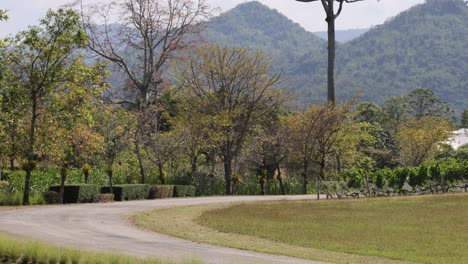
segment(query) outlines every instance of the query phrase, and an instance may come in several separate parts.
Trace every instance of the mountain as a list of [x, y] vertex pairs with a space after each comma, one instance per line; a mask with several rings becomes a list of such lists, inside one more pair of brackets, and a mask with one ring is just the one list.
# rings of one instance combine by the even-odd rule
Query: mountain
[[359, 91], [363, 94], [365, 100], [380, 102], [389, 97], [407, 93], [412, 90], [420, 87], [429, 88], [458, 111], [468, 107], [468, 8], [464, 0], [427, 0], [425, 4], [418, 5], [400, 14], [383, 25], [374, 28], [362, 36], [339, 47], [337, 65], [337, 91], [344, 91], [341, 95], [349, 96]]
[[[336, 40], [337, 42], [344, 43], [352, 40], [357, 38], [368, 31], [370, 30], [368, 29], [349, 29], [347, 30], [336, 30], [335, 34]], [[314, 34], [323, 39], [326, 40], [328, 39], [328, 32], [326, 31], [322, 31], [318, 32], [313, 32]]]
[[311, 73], [303, 71], [295, 72], [298, 64], [305, 57], [310, 57], [311, 62], [307, 67], [315, 72], [313, 80], [319, 80], [322, 84], [325, 80], [325, 75], [326, 71], [322, 67], [326, 62], [326, 55], [323, 50], [326, 50], [327, 42], [314, 34], [305, 30], [299, 25], [277, 11], [255, 1], [243, 3], [213, 19], [209, 23], [205, 35], [206, 41], [226, 46], [248, 48], [255, 50], [262, 50], [271, 60], [272, 69], [277, 72], [281, 72], [287, 79], [285, 85], [296, 92], [299, 100], [303, 102], [303, 98], [310, 98], [310, 89], [302, 89], [310, 80]]
[[[464, 0], [426, 0], [426, 3], [418, 5], [400, 14], [382, 25], [373, 28], [359, 37], [337, 46], [336, 92], [339, 98], [345, 99], [357, 93], [362, 93], [363, 99], [379, 103], [390, 97], [407, 93], [416, 88], [423, 87], [431, 89], [459, 112], [468, 106], [468, 8]], [[207, 39], [222, 45], [262, 49], [271, 57], [274, 70], [281, 70], [288, 79], [287, 85], [298, 94], [298, 100], [306, 103], [322, 101], [326, 99], [326, 41], [307, 31], [278, 12], [256, 2], [249, 2], [240, 5], [212, 20], [208, 27]], [[324, 23], [322, 18], [316, 17], [317, 23]]]

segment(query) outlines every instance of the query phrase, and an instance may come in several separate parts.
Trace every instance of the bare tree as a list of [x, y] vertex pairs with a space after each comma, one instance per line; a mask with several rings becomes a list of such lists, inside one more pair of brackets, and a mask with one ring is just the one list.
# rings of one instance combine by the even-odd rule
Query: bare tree
[[[326, 20], [328, 27], [328, 75], [327, 79], [328, 87], [328, 102], [333, 105], [335, 104], [335, 85], [334, 81], [335, 59], [336, 42], [335, 37], [335, 21], [337, 17], [341, 14], [343, 7], [344, 3], [351, 3], [358, 2], [364, 0], [320, 0], [324, 9], [326, 16]], [[295, 0], [301, 2], [314, 2], [319, 0]], [[339, 3], [337, 11], [335, 11], [335, 2]]]
[[[148, 106], [157, 104], [163, 87], [163, 71], [167, 63], [176, 57], [179, 51], [184, 50], [192, 46], [196, 40], [195, 36], [203, 30], [205, 22], [211, 13], [205, 0], [125, 0], [113, 1], [107, 4], [96, 4], [84, 5], [82, 0], [80, 0], [83, 26], [90, 36], [88, 47], [94, 52], [103, 58], [111, 62], [119, 68], [127, 79], [126, 87], [131, 93], [131, 98], [121, 98], [120, 102], [128, 104], [138, 111], [143, 113]], [[142, 129], [147, 121], [146, 114], [141, 114], [135, 139], [136, 152], [140, 165], [140, 175], [143, 183], [145, 177], [141, 159], [141, 138], [144, 133]], [[157, 131], [157, 120], [155, 124], [153, 131]]]

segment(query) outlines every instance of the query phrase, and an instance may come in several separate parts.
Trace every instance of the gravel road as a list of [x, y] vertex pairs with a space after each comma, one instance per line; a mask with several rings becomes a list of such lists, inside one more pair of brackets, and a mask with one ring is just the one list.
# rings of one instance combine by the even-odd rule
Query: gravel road
[[231, 196], [226, 197], [191, 198], [121, 202], [105, 204], [86, 204], [55, 206], [45, 206], [9, 211], [0, 211], [0, 231], [10, 235], [47, 242], [55, 245], [76, 247], [84, 249], [101, 250], [130, 255], [163, 258], [161, 259], [181, 260], [194, 258], [207, 263], [276, 263], [280, 264], [291, 263], [320, 263], [293, 258], [271, 255], [192, 242], [164, 235], [139, 230], [128, 222], [127, 216], [136, 213], [153, 209], [224, 202], [258, 201], [269, 200], [290, 200], [313, 199], [313, 196]]

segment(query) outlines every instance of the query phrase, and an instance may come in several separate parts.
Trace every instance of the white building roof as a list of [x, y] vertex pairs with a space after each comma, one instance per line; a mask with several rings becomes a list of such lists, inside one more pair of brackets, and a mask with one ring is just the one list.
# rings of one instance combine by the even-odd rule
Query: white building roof
[[462, 146], [466, 144], [468, 144], [468, 130], [467, 128], [463, 128], [456, 131], [452, 132], [453, 135], [452, 136], [449, 140], [448, 144], [450, 144], [455, 150]]

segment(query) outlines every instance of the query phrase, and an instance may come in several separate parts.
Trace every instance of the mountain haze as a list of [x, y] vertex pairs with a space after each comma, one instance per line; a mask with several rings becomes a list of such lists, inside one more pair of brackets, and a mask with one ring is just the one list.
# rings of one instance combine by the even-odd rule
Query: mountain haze
[[[336, 41], [339, 42], [344, 43], [352, 40], [359, 37], [360, 36], [370, 30], [368, 29], [348, 29], [346, 30], [336, 30]], [[312, 32], [316, 35], [325, 40], [329, 39], [328, 38], [328, 32], [326, 31], [322, 31], [318, 32]]]

